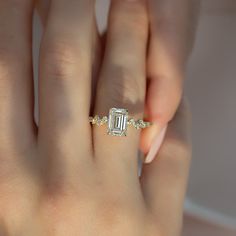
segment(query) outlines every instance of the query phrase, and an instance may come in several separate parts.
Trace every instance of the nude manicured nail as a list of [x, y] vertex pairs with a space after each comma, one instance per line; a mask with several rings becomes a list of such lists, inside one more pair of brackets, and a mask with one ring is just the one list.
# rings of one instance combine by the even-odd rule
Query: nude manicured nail
[[151, 163], [154, 159], [160, 148], [162, 144], [166, 133], [167, 127], [166, 125], [161, 131], [154, 139], [152, 143], [151, 147], [148, 154], [147, 155], [145, 161], [145, 163]]

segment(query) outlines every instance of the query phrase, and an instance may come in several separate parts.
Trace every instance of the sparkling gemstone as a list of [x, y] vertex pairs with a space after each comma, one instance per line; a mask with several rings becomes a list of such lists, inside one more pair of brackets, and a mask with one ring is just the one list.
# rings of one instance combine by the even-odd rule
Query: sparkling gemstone
[[108, 134], [118, 136], [126, 136], [127, 132], [128, 111], [128, 110], [125, 109], [111, 108], [109, 114], [108, 130]]

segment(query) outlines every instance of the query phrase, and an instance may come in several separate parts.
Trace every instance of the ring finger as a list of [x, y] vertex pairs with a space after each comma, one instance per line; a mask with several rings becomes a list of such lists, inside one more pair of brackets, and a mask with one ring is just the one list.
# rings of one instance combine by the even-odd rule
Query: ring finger
[[[106, 48], [101, 75], [98, 86], [95, 113], [101, 116], [107, 116], [109, 109], [113, 107], [118, 108], [123, 108], [129, 110], [129, 115], [137, 119], [142, 118], [143, 114], [146, 80], [145, 62], [146, 56], [146, 45], [148, 33], [148, 25], [146, 7], [145, 1], [129, 1], [113, 0], [111, 6], [108, 27]], [[137, 172], [137, 154], [139, 139], [139, 132], [130, 126], [127, 132], [127, 137], [116, 137], [108, 135], [105, 126], [98, 127], [94, 126], [94, 132], [95, 156], [102, 165], [110, 169], [109, 173], [116, 171], [125, 170], [130, 167], [130, 172]]]

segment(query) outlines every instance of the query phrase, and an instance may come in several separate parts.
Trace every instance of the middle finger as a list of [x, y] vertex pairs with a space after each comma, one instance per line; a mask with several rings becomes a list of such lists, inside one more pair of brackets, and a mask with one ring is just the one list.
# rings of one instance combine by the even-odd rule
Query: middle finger
[[52, 0], [51, 2], [41, 47], [39, 93], [39, 111], [40, 115], [39, 124], [39, 144], [44, 152], [43, 155], [50, 159], [49, 162], [55, 171], [63, 168], [64, 172], [72, 174], [78, 172], [78, 166], [81, 170], [85, 170], [84, 165], [89, 162], [89, 158], [91, 151], [91, 129], [87, 121], [90, 110], [92, 62], [92, 47], [95, 30], [94, 11], [94, 0], [82, 0], [78, 1], [70, 0]]

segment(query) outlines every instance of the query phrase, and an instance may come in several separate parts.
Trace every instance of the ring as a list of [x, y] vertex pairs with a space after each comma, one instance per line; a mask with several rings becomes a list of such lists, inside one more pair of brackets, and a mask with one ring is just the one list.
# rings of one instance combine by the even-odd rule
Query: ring
[[108, 127], [107, 132], [109, 135], [116, 136], [127, 136], [127, 131], [128, 125], [130, 125], [137, 129], [137, 130], [147, 128], [151, 126], [152, 124], [151, 122], [147, 122], [141, 119], [137, 120], [133, 119], [134, 118], [129, 118], [128, 110], [127, 109], [115, 108], [111, 108], [109, 112], [109, 117], [105, 116], [101, 118], [97, 115], [93, 117], [89, 117], [89, 121], [92, 125], [96, 125], [99, 126], [107, 124]]

